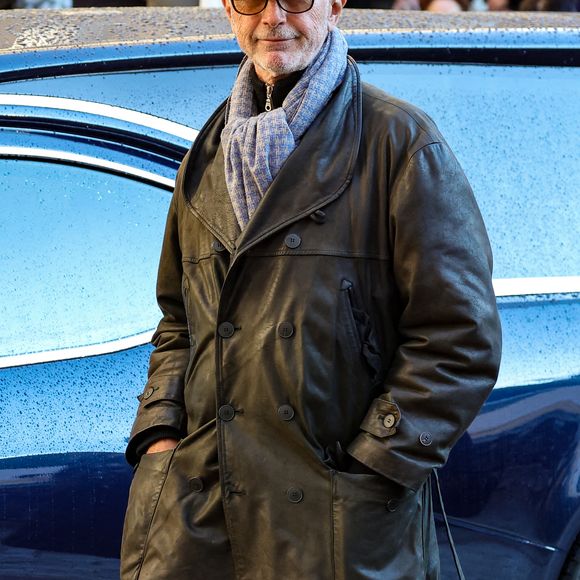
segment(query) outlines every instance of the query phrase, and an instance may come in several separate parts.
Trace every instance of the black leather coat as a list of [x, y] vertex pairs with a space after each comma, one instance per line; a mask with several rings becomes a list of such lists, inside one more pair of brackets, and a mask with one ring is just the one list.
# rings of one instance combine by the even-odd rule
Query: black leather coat
[[[428, 479], [432, 469], [443, 465], [450, 450], [477, 413], [496, 380], [500, 355], [500, 327], [491, 280], [491, 252], [481, 216], [462, 170], [432, 121], [417, 109], [360, 82], [356, 65], [350, 61], [344, 82], [283, 167], [246, 229], [240, 234], [226, 188], [220, 134], [225, 119], [223, 106], [210, 118], [181, 166], [168, 218], [158, 278], [158, 299], [164, 315], [153, 340], [156, 347], [126, 456], [136, 464], [136, 443], [151, 428], [162, 426], [178, 430], [182, 438], [176, 450], [142, 456], [133, 481], [125, 526], [122, 560], [122, 579], [183, 580], [332, 580], [437, 578], [438, 564]], [[367, 474], [351, 470], [348, 453], [369, 468]]]

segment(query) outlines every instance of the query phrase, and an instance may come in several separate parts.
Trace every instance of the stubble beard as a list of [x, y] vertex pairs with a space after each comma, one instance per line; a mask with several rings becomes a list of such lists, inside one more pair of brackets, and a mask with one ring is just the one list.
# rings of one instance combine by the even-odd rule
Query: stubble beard
[[308, 49], [302, 45], [300, 35], [293, 31], [285, 31], [281, 34], [271, 34], [266, 37], [270, 39], [285, 40], [290, 40], [290, 48], [275, 50], [268, 50], [264, 46], [260, 47], [261, 41], [256, 39], [254, 55], [251, 57], [255, 65], [273, 75], [288, 75], [307, 66], [309, 62], [303, 65], [303, 61], [307, 59], [305, 53]]
[[281, 55], [274, 55], [264, 56], [260, 55], [253, 61], [256, 66], [271, 74], [278, 76], [283, 75], [288, 75], [303, 68], [297, 60], [292, 58], [288, 59]]

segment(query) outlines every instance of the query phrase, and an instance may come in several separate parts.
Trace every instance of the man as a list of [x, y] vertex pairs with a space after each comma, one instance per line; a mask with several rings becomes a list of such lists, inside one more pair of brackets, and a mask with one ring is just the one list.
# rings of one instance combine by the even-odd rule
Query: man
[[471, 191], [457, 162], [431, 120], [415, 108], [361, 82], [355, 63], [347, 58], [345, 39], [336, 27], [346, 0], [224, 0], [226, 13], [246, 57], [229, 100], [212, 115], [181, 166], [169, 212], [156, 290], [163, 317], [155, 334], [149, 374], [126, 454], [136, 469], [126, 517], [122, 555], [122, 578], [165, 580], [329, 580], [438, 578], [438, 563], [429, 480], [478, 411], [496, 379], [500, 353], [500, 329], [491, 282], [491, 255], [485, 230]]

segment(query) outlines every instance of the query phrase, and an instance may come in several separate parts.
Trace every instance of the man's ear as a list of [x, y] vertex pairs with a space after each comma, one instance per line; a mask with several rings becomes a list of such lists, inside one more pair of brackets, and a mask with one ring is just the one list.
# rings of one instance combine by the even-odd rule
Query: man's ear
[[342, 11], [344, 7], [348, 0], [331, 0], [331, 14], [329, 20], [331, 27], [336, 26], [340, 18]]
[[230, 19], [231, 11], [231, 6], [229, 2], [229, 0], [222, 0], [222, 5], [224, 6], [228, 19]]

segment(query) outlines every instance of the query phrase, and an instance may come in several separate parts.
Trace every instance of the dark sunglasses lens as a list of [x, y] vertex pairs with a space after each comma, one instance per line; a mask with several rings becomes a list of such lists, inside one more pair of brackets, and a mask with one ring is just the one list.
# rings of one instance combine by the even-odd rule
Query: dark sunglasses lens
[[280, 0], [279, 3], [284, 10], [290, 13], [298, 13], [305, 12], [311, 9], [315, 0]]
[[231, 0], [233, 6], [236, 11], [242, 14], [247, 15], [253, 15], [258, 13], [262, 11], [265, 7], [267, 3], [267, 0]]

